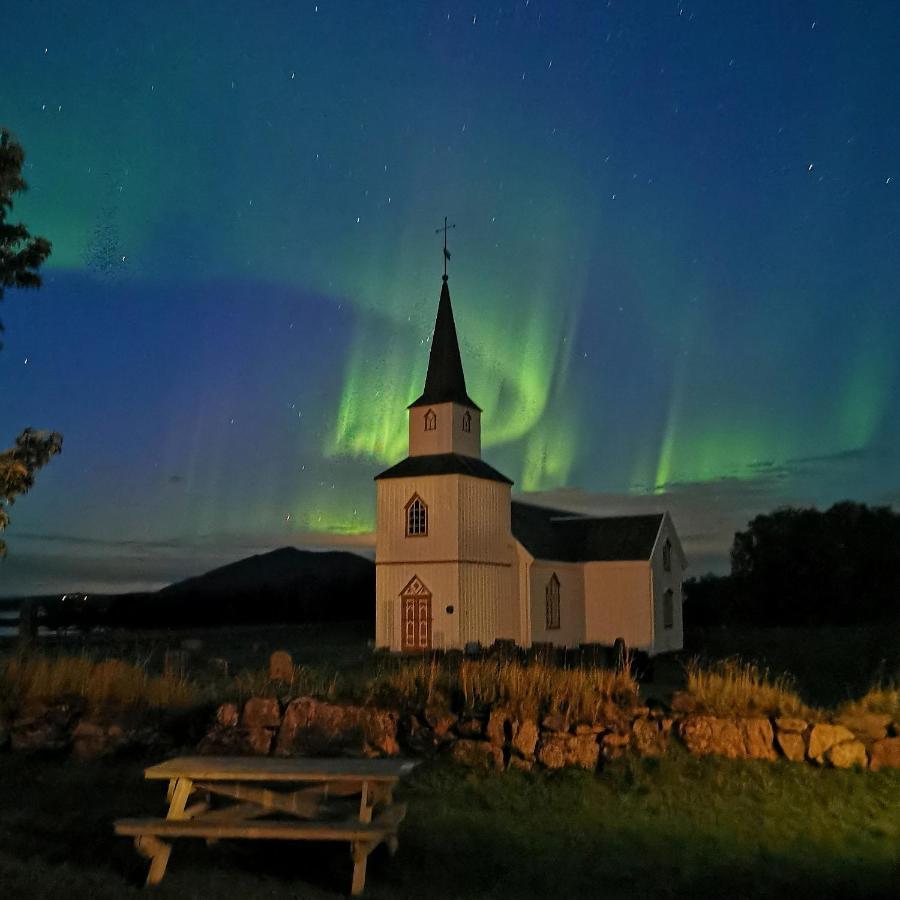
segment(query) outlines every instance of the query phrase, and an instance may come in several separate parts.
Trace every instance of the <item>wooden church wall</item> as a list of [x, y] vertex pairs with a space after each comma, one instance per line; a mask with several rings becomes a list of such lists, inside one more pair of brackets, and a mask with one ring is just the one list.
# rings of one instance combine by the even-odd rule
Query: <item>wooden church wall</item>
[[[427, 407], [415, 407], [409, 411], [409, 456], [440, 454], [454, 452], [478, 458], [481, 450], [480, 437], [480, 412], [470, 410], [469, 431], [464, 430], [463, 421], [466, 411], [466, 407], [452, 403], [442, 403]], [[425, 417], [430, 410], [436, 417], [434, 428], [426, 430]]]
[[[683, 649], [683, 626], [682, 605], [683, 561], [678, 540], [668, 515], [666, 516], [651, 560], [653, 599], [654, 653], [659, 653]], [[673, 619], [671, 628], [665, 628], [664, 613], [664, 594], [667, 589], [673, 590]], [[662, 550], [667, 538], [672, 542], [671, 562], [670, 571], [665, 570]]]
[[[576, 647], [585, 641], [584, 632], [584, 579], [582, 564], [535, 560], [530, 569], [530, 580], [532, 641], [560, 646]], [[547, 586], [554, 573], [560, 581], [560, 605], [559, 628], [547, 628]]]
[[630, 562], [589, 562], [584, 564], [585, 578], [585, 642], [612, 645], [618, 637], [624, 639], [629, 648], [651, 650], [653, 636], [650, 564], [644, 561]]

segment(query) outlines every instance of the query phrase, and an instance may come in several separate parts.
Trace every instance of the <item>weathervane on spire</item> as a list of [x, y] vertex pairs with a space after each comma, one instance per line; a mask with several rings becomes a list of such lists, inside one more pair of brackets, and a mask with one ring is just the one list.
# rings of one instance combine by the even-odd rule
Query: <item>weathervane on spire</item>
[[450, 253], [447, 248], [447, 231], [456, 227], [456, 223], [448, 225], [447, 218], [445, 215], [444, 225], [435, 230], [435, 233], [438, 234], [443, 231], [444, 237], [443, 255], [444, 257], [444, 269], [443, 280], [447, 281], [447, 263], [450, 258]]

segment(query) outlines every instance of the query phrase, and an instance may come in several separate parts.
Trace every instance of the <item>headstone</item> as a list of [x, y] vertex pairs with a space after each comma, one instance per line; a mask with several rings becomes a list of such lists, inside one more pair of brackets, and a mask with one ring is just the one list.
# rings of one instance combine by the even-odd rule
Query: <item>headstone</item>
[[294, 664], [290, 653], [280, 650], [272, 653], [270, 660], [269, 678], [273, 681], [292, 682], [294, 674]]
[[182, 650], [167, 650], [164, 659], [164, 677], [168, 679], [180, 680], [186, 678], [187, 664], [187, 653]]

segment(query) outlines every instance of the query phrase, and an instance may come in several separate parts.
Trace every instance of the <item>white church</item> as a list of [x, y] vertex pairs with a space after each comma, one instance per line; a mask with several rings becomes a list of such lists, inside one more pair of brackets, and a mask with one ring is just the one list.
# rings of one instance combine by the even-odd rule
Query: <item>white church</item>
[[687, 563], [669, 513], [633, 516], [595, 517], [511, 500], [512, 481], [481, 459], [481, 410], [467, 394], [447, 279], [444, 275], [423, 394], [408, 407], [408, 457], [377, 476], [376, 573], [376, 646], [405, 654], [463, 647], [474, 641], [489, 647], [496, 639], [511, 640], [524, 649], [536, 643], [572, 648], [584, 644], [612, 645], [621, 638], [629, 648], [655, 654], [682, 649], [682, 576]]

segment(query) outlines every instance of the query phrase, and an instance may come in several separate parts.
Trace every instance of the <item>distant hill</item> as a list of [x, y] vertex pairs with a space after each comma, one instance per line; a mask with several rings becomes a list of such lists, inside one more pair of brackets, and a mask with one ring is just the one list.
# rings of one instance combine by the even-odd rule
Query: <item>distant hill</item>
[[68, 625], [127, 627], [213, 626], [232, 624], [257, 624], [281, 622], [321, 622], [374, 620], [375, 567], [372, 561], [352, 553], [340, 551], [309, 551], [286, 547], [238, 561], [171, 585], [153, 593], [138, 593], [90, 598], [87, 603], [74, 608], [58, 602], [42, 603], [45, 623], [53, 628]]

